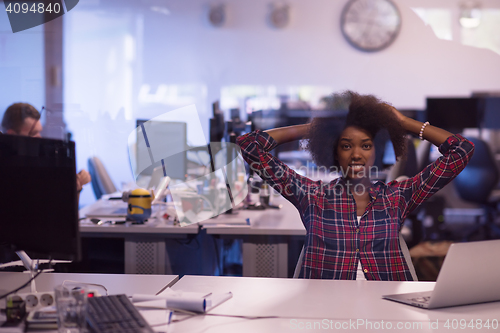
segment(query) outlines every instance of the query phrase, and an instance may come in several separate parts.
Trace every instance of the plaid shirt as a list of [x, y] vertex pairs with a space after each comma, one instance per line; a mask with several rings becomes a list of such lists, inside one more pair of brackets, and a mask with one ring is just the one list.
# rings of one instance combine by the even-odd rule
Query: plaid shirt
[[393, 181], [387, 184], [380, 181], [374, 182], [369, 190], [370, 201], [358, 225], [355, 200], [350, 192], [346, 190], [349, 185], [347, 179], [340, 177], [328, 183], [312, 180], [298, 174], [268, 152], [278, 146], [275, 140], [265, 132], [255, 131], [239, 137], [236, 143], [241, 147], [243, 157], [252, 169], [295, 206], [299, 212], [307, 233], [305, 243], [305, 254], [300, 276], [307, 278], [338, 279], [355, 280], [359, 260], [367, 280], [386, 280], [411, 281], [412, 277], [405, 260], [399, 244], [399, 232], [406, 217], [416, 208], [459, 174], [471, 158], [474, 148], [473, 144], [459, 135], [452, 135], [438, 148], [443, 155], [415, 176], [402, 182]]

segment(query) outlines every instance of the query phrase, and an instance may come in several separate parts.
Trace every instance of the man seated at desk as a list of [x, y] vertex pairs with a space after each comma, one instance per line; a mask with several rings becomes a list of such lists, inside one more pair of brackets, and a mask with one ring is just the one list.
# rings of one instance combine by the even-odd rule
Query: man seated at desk
[[[41, 116], [38, 110], [28, 103], [14, 103], [8, 107], [4, 114], [1, 125], [5, 134], [20, 135], [41, 138], [41, 132], [43, 128], [40, 119]], [[79, 193], [83, 186], [91, 181], [91, 176], [86, 170], [82, 170], [76, 175], [77, 183], [77, 189]]]

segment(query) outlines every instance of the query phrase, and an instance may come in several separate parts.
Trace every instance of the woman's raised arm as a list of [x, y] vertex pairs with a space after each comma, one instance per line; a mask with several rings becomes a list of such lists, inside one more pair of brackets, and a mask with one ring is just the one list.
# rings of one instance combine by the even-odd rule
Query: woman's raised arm
[[277, 128], [272, 129], [264, 131], [268, 134], [279, 144], [281, 144], [294, 141], [299, 140], [305, 137], [308, 133], [310, 126], [309, 122], [308, 124], [297, 125]]
[[424, 123], [418, 121], [405, 116], [394, 107], [390, 106], [393, 112], [400, 121], [402, 125], [405, 130], [418, 136], [423, 127], [422, 137], [426, 140], [439, 147], [443, 143], [453, 134], [445, 130], [438, 127], [433, 126], [430, 124], [426, 125], [423, 129]]

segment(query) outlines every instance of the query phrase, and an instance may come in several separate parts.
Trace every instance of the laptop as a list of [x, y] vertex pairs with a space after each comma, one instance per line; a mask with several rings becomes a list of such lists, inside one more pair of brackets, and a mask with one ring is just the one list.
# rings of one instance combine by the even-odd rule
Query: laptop
[[426, 309], [431, 309], [496, 301], [500, 301], [500, 289], [498, 285], [500, 278], [500, 261], [498, 257], [500, 250], [500, 240], [485, 241], [464, 243], [456, 243], [451, 245], [446, 256], [434, 287], [433, 291], [390, 295], [381, 296], [386, 299]]
[[105, 195], [99, 200], [95, 203], [89, 206], [82, 209], [81, 213], [87, 217], [92, 218], [96, 217], [100, 217], [119, 218], [127, 216], [127, 203], [122, 201], [121, 197], [123, 197], [121, 193], [116, 192], [116, 193]]

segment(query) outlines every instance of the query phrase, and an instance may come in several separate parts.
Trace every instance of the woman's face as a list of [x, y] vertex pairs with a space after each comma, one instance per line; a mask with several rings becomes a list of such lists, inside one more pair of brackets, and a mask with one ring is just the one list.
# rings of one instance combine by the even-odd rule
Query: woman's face
[[372, 137], [369, 132], [357, 127], [350, 126], [350, 127], [345, 128], [339, 137], [337, 149], [337, 157], [342, 174], [349, 179], [358, 179], [368, 177], [370, 176], [370, 172], [375, 160], [375, 149]]

